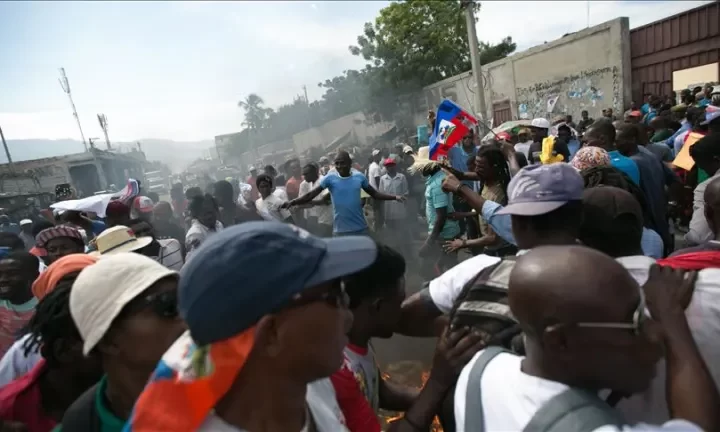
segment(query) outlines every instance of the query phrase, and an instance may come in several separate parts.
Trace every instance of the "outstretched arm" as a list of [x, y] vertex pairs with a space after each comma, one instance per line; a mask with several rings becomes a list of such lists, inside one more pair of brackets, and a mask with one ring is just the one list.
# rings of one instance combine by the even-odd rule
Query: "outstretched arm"
[[376, 200], [399, 201], [405, 201], [405, 196], [392, 195], [383, 193], [378, 191], [371, 186], [367, 185], [368, 186], [363, 186], [363, 190], [371, 197]]
[[324, 187], [320, 186], [317, 186], [306, 194], [287, 202], [283, 204], [282, 208], [289, 208], [298, 205], [308, 204], [324, 190]]

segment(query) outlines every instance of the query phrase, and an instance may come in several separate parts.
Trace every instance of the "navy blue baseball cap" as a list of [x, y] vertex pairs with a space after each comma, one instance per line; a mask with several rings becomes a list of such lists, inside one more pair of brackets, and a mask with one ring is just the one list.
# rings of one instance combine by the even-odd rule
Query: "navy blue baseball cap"
[[508, 186], [508, 205], [501, 209], [495, 214], [504, 214], [524, 216], [536, 216], [548, 213], [571, 201], [581, 201], [584, 189], [584, 181], [580, 174], [569, 164], [561, 162], [543, 165], [531, 165], [523, 168], [513, 177]]
[[243, 223], [223, 230], [207, 239], [182, 268], [179, 286], [179, 309], [195, 342], [203, 345], [229, 338], [251, 327], [263, 316], [280, 308], [304, 290], [357, 272], [371, 265], [377, 257], [377, 246], [371, 238], [358, 236], [331, 238], [319, 238], [294, 225], [266, 221]]

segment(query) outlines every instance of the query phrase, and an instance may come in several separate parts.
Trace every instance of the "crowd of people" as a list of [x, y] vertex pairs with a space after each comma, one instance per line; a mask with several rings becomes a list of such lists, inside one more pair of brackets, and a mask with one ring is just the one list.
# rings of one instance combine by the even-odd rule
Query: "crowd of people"
[[[601, 119], [535, 118], [526, 127], [498, 133], [484, 141], [472, 130], [440, 160], [431, 160], [428, 146], [417, 149], [404, 144], [366, 150], [341, 150], [311, 163], [292, 158], [281, 167], [248, 168], [248, 178], [219, 180], [206, 190], [174, 185], [168, 201], [139, 192], [110, 201], [103, 216], [80, 211], [45, 211], [42, 218], [15, 223], [0, 215], [0, 431], [63, 432], [260, 431], [377, 432], [383, 429], [381, 410], [403, 412], [385, 431], [427, 431], [437, 417], [445, 431], [720, 431], [720, 341], [720, 101], [711, 87], [682, 94], [680, 104], [652, 96], [643, 107], [631, 106], [620, 121], [607, 109]], [[399, 385], [380, 371], [372, 340], [397, 335], [438, 338], [428, 380], [421, 389]], [[683, 152], [688, 152], [692, 167], [674, 164]], [[426, 284], [406, 287], [406, 277], [413, 274]], [[676, 244], [677, 229], [688, 230], [681, 244]]]

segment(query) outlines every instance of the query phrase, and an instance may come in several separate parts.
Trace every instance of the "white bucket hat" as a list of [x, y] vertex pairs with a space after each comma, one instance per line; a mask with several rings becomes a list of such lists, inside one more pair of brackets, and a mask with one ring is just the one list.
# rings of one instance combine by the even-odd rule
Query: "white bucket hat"
[[125, 306], [161, 279], [168, 277], [177, 277], [177, 272], [170, 270], [152, 259], [136, 253], [123, 253], [102, 258], [82, 271], [73, 284], [69, 300], [71, 315], [83, 340], [83, 352], [86, 356], [105, 335], [117, 317]]
[[142, 248], [150, 244], [154, 240], [150, 237], [143, 237], [137, 238], [131, 229], [125, 226], [119, 225], [111, 228], [107, 229], [97, 236], [95, 240], [97, 250], [89, 254], [96, 256], [103, 255], [109, 255], [126, 252], [131, 252]]

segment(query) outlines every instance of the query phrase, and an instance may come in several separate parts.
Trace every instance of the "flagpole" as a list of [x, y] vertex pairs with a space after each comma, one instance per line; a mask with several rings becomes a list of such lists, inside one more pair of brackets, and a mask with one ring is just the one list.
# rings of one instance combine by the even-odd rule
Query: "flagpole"
[[480, 116], [483, 122], [487, 121], [487, 112], [484, 94], [484, 86], [479, 51], [477, 34], [475, 24], [474, 5], [474, 1], [470, 0], [463, 1], [465, 10], [468, 34], [468, 38], [473, 77], [476, 83], [474, 114]]

